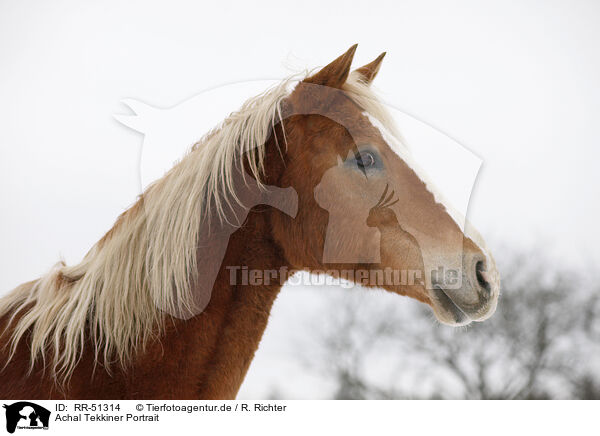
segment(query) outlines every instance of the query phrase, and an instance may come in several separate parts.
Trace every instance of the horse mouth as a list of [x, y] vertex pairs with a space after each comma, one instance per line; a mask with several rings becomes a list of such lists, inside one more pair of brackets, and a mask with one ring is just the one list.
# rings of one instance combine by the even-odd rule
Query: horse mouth
[[436, 285], [431, 292], [433, 310], [436, 317], [442, 323], [454, 326], [460, 326], [469, 324], [472, 320], [450, 297], [441, 286]]

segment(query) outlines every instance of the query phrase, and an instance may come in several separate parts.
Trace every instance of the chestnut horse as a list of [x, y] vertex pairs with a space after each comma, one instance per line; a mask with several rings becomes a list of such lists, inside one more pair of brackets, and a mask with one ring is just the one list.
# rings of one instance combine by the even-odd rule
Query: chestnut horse
[[[235, 399], [264, 332], [273, 303], [287, 277], [277, 272], [322, 271], [430, 304], [437, 319], [453, 326], [486, 319], [495, 311], [499, 290], [499, 274], [480, 236], [454, 213], [412, 160], [394, 127], [391, 118], [370, 88], [384, 55], [351, 72], [355, 46], [318, 72], [296, 82], [287, 81], [250, 100], [201, 140], [162, 178], [153, 183], [76, 266], [59, 263], [45, 276], [21, 285], [0, 300], [0, 360], [3, 364], [0, 397], [38, 399]], [[395, 280], [398, 271], [410, 271], [413, 281]], [[251, 284], [239, 277], [240, 271], [253, 271]]]

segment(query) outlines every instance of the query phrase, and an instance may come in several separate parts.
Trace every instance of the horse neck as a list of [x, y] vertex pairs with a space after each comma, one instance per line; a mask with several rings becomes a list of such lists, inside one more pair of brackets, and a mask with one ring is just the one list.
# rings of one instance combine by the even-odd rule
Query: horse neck
[[[156, 393], [164, 397], [167, 391], [176, 398], [191, 398], [214, 399], [235, 398], [253, 358], [267, 324], [272, 305], [281, 288], [280, 280], [271, 280], [269, 284], [253, 285], [244, 285], [237, 281], [233, 282], [230, 277], [232, 268], [245, 266], [250, 270], [272, 270], [287, 266], [278, 246], [270, 237], [269, 213], [251, 211], [244, 225], [231, 235], [225, 256], [215, 282], [208, 304], [202, 313], [187, 321], [174, 320], [157, 349], [148, 351], [147, 356], [158, 352], [164, 356], [164, 364], [160, 369], [160, 377], [165, 391]], [[202, 265], [199, 265], [199, 277], [203, 277]]]

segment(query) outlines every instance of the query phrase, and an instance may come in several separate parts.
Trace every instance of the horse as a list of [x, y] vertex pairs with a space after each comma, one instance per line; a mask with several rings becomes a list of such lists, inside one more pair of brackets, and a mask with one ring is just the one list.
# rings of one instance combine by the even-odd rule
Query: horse
[[[288, 276], [299, 271], [322, 272], [362, 285], [413, 298], [430, 306], [440, 323], [457, 326], [490, 318], [497, 304], [501, 281], [494, 260], [479, 233], [459, 217], [414, 162], [391, 117], [371, 87], [386, 53], [356, 70], [351, 70], [356, 44], [326, 66], [299, 79], [288, 79], [250, 100], [200, 140], [163, 177], [152, 183], [77, 265], [59, 263], [39, 279], [22, 284], [0, 299], [0, 359], [2, 379], [0, 397], [38, 399], [235, 399], [268, 323], [270, 310]], [[412, 272], [410, 282], [391, 278], [406, 270]]]

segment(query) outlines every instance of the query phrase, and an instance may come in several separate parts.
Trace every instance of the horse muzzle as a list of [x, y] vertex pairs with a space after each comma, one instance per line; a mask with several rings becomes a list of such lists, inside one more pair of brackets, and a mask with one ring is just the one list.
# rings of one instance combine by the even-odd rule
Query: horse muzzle
[[429, 295], [435, 316], [441, 323], [453, 326], [467, 325], [473, 321], [483, 321], [491, 317], [496, 310], [500, 287], [500, 277], [492, 257], [479, 254], [465, 255], [463, 259], [462, 277], [461, 286], [457, 287], [449, 287], [432, 279]]

